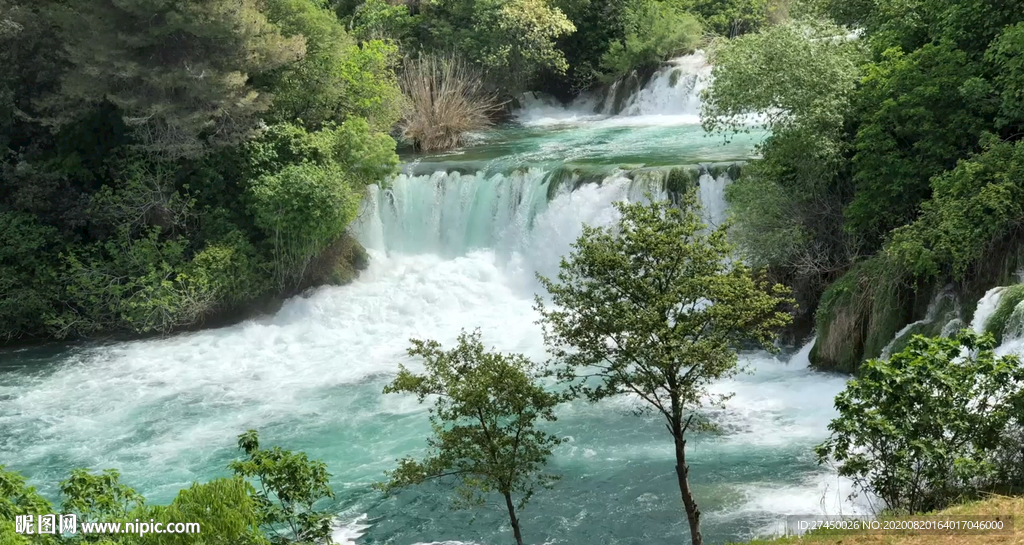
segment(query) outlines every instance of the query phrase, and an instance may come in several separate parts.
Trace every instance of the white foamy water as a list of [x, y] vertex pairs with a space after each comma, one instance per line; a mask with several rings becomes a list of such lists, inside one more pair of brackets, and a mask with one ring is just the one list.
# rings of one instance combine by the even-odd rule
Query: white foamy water
[[1005, 287], [995, 287], [986, 292], [979, 301], [972, 320], [970, 326], [973, 331], [978, 334], [983, 334], [988, 321], [998, 308], [999, 302]]
[[702, 50], [693, 54], [672, 59], [659, 69], [644, 86], [624, 99], [618, 112], [614, 112], [616, 90], [625, 83], [617, 82], [610, 85], [605, 94], [608, 98], [603, 101], [601, 95], [595, 92], [585, 93], [568, 105], [562, 105], [553, 99], [534, 93], [528, 93], [521, 98], [522, 107], [514, 113], [516, 118], [523, 125], [546, 127], [562, 125], [588, 125], [597, 127], [670, 126], [700, 125], [700, 94], [711, 83], [711, 69]]
[[[301, 450], [327, 462], [339, 495], [336, 539], [342, 543], [381, 542], [404, 544], [452, 541], [501, 543], [505, 530], [501, 516], [479, 515], [486, 522], [469, 524], [469, 514], [433, 515], [448, 502], [444, 490], [414, 491], [386, 500], [368, 489], [398, 457], [421, 451], [427, 428], [425, 409], [412, 398], [379, 394], [400, 363], [419, 368], [403, 354], [410, 338], [430, 338], [449, 346], [463, 328], [479, 328], [487, 344], [540, 359], [546, 357], [533, 306], [534, 270], [551, 274], [585, 222], [600, 225], [614, 221], [613, 200], [641, 198], [640, 188], [623, 177], [561, 193], [550, 202], [534, 195], [542, 190], [528, 173], [519, 179], [399, 179], [389, 192], [375, 192], [361, 220], [360, 236], [372, 252], [372, 265], [352, 286], [324, 288], [287, 302], [275, 315], [226, 328], [152, 340], [76, 349], [34, 369], [0, 375], [0, 456], [48, 490], [73, 467], [120, 468], [126, 481], [157, 501], [168, 501], [180, 487], [226, 473], [237, 433], [256, 427], [267, 442]], [[833, 396], [844, 387], [844, 377], [810, 372], [802, 350], [791, 363], [761, 353], [743, 356], [755, 371], [716, 385], [716, 392], [736, 392], [726, 409], [709, 413], [722, 426], [723, 435], [699, 436], [692, 442], [693, 484], [708, 516], [706, 533], [728, 538], [758, 531], [764, 518], [817, 509], [836, 477], [814, 463], [809, 449], [824, 438]], [[553, 491], [541, 493], [522, 515], [537, 542], [591, 543], [602, 537], [639, 545], [683, 534], [674, 481], [671, 445], [658, 418], [633, 416], [634, 400], [620, 399], [593, 405], [579, 401], [563, 407], [555, 431], [574, 438], [557, 451], [552, 468], [567, 476]], [[643, 529], [656, 527], [665, 533], [645, 538]]]
[[[504, 155], [494, 159], [487, 150], [461, 150], [436, 160], [464, 159], [462, 173], [442, 168], [431, 174], [398, 176], [387, 190], [371, 187], [354, 232], [371, 253], [371, 266], [351, 286], [323, 288], [288, 301], [276, 314], [229, 327], [152, 340], [8, 354], [0, 380], [0, 458], [50, 495], [72, 467], [120, 468], [124, 480], [156, 503], [169, 501], [180, 488], [227, 473], [227, 463], [237, 456], [235, 437], [248, 429], [259, 429], [263, 443], [302, 451], [327, 463], [336, 493], [334, 539], [341, 544], [496, 544], [508, 541], [507, 522], [499, 511], [449, 512], [449, 489], [429, 486], [385, 498], [369, 488], [400, 457], [422, 453], [429, 430], [426, 408], [410, 397], [380, 394], [400, 365], [421, 368], [405, 354], [410, 338], [433, 339], [450, 346], [462, 330], [479, 328], [486, 344], [541, 360], [546, 357], [534, 305], [537, 272], [552, 277], [585, 224], [607, 225], [617, 220], [612, 202], [666, 196], [651, 181], [633, 180], [621, 164], [650, 163], [659, 152], [658, 165], [736, 156], [737, 152], [697, 142], [697, 99], [707, 67], [699, 55], [670, 62], [614, 116], [594, 112], [599, 100], [584, 98], [567, 108], [531, 96], [519, 118], [526, 125], [553, 127], [548, 138], [527, 134], [508, 144], [499, 130], [480, 137]], [[788, 515], [863, 511], [833, 493], [848, 485], [813, 460], [812, 447], [826, 437], [834, 396], [844, 388], [845, 377], [813, 372], [806, 367], [809, 345], [790, 358], [752, 352], [741, 357], [752, 371], [715, 385], [715, 393], [736, 393], [724, 409], [707, 411], [723, 433], [694, 435], [688, 446], [694, 489], [705, 515], [705, 536], [718, 543], [757, 535], [771, 519]], [[642, 545], [681, 541], [687, 534], [674, 478], [672, 445], [657, 416], [636, 416], [637, 400], [623, 397], [596, 404], [577, 401], [562, 406], [552, 431], [570, 439], [556, 451], [550, 467], [564, 477], [552, 491], [541, 491], [521, 514], [527, 541], [533, 543]], [[730, 177], [704, 174], [698, 184], [706, 221], [719, 224], [726, 216], [724, 190]], [[552, 160], [591, 160], [604, 156], [602, 183], [578, 186], [580, 175], [554, 174]], [[506, 160], [510, 168], [464, 168]]]

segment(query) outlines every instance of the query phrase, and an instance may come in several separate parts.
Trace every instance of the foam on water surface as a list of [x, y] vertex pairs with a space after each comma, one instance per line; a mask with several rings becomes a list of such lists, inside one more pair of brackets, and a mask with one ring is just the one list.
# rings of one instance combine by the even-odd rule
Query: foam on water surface
[[[400, 175], [387, 189], [371, 188], [354, 231], [369, 251], [372, 265], [351, 286], [323, 288], [288, 301], [276, 314], [224, 328], [144, 341], [35, 349], [0, 355], [0, 461], [25, 474], [49, 496], [72, 467], [120, 468], [124, 480], [156, 503], [169, 501], [180, 488], [228, 473], [227, 463], [237, 456], [234, 437], [248, 429], [258, 428], [265, 443], [302, 451], [327, 463], [335, 490], [336, 542], [367, 544], [494, 544], [508, 542], [507, 522], [500, 511], [450, 512], [448, 489], [436, 484], [385, 497], [370, 488], [399, 457], [422, 453], [429, 430], [425, 408], [410, 397], [380, 394], [400, 365], [421, 368], [404, 354], [410, 338], [430, 338], [449, 346], [463, 329], [479, 328], [486, 344], [541, 360], [546, 357], [532, 297], [538, 290], [535, 272], [551, 276], [585, 224], [608, 225], [616, 219], [613, 201], [642, 199], [650, 187], [626, 176], [622, 163], [675, 164], [750, 156], [750, 141], [728, 149], [705, 142], [695, 119], [702, 65], [694, 58], [674, 63], [652, 79], [647, 90], [628, 100], [622, 116], [594, 113], [595, 101], [566, 108], [546, 103], [527, 104], [532, 127], [482, 134], [479, 145], [439, 157], [420, 158], [420, 169], [449, 162], [461, 168]], [[751, 352], [742, 356], [751, 371], [714, 385], [716, 393], [735, 392], [725, 409], [708, 411], [723, 433], [694, 435], [689, 447], [693, 487], [705, 514], [705, 535], [715, 543], [749, 538], [781, 515], [863, 510], [835, 494], [849, 485], [815, 463], [810, 449], [825, 437], [834, 395], [843, 389], [846, 378], [807, 369], [807, 346], [791, 358]], [[679, 542], [688, 534], [675, 483], [673, 448], [658, 417], [634, 415], [638, 401], [626, 396], [594, 404], [577, 401], [561, 407], [553, 432], [570, 439], [557, 449], [550, 468], [564, 476], [553, 490], [539, 492], [521, 515], [528, 542], [573, 545], [614, 542], [625, 545]], [[600, 162], [605, 168], [602, 182], [550, 189], [552, 168], [568, 160]], [[724, 220], [727, 176], [700, 178], [700, 198], [710, 222]], [[684, 103], [658, 98], [677, 93]]]

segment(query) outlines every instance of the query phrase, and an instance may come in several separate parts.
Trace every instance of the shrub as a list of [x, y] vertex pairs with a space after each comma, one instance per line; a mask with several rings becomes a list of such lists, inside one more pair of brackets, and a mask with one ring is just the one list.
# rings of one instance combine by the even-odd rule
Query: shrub
[[465, 133], [483, 129], [491, 125], [491, 116], [499, 110], [500, 105], [497, 95], [484, 89], [480, 73], [464, 61], [454, 56], [423, 55], [417, 58], [407, 60], [399, 83], [409, 102], [409, 107], [404, 118], [399, 124], [399, 130], [403, 138], [413, 143], [418, 148], [425, 151], [432, 151], [450, 149], [462, 144]]
[[672, 56], [691, 51], [697, 46], [702, 36], [701, 24], [692, 16], [670, 5], [654, 0], [643, 0], [627, 7], [624, 14], [625, 39], [611, 43], [608, 51], [600, 58], [605, 80], [612, 81], [629, 74], [632, 70], [654, 66]]
[[342, 234], [349, 222], [354, 219], [358, 211], [359, 195], [351, 188], [344, 172], [338, 166], [321, 166], [306, 163], [286, 167], [276, 174], [262, 176], [253, 182], [249, 189], [249, 196], [256, 225], [267, 235], [271, 246], [275, 279], [282, 288], [293, 287], [300, 283], [310, 262], [325, 248]]
[[993, 485], [1001, 473], [995, 462], [1002, 447], [1024, 409], [1024, 370], [1016, 356], [995, 357], [995, 339], [963, 331], [958, 339], [914, 337], [903, 351], [886, 360], [871, 360], [863, 364], [861, 374], [834, 401], [840, 416], [830, 423], [831, 437], [815, 449], [820, 463], [839, 463], [839, 475], [853, 478], [858, 489], [878, 495], [890, 509], [900, 512], [915, 513], [941, 508], [959, 499], [968, 498]]
[[186, 269], [188, 279], [203, 290], [211, 293], [213, 299], [218, 307], [228, 307], [254, 299], [268, 291], [270, 287], [268, 280], [260, 269], [262, 264], [256, 249], [240, 231], [233, 231], [221, 240], [208, 244], [203, 250], [195, 255]]
[[56, 279], [58, 265], [53, 247], [57, 240], [57, 229], [39, 224], [35, 217], [28, 214], [9, 212], [0, 212], [0, 325], [0, 340], [7, 340], [26, 335], [42, 334], [44, 316], [49, 313], [54, 300], [60, 289]]
[[162, 240], [159, 228], [150, 229], [139, 238], [132, 239], [125, 225], [109, 240], [74, 249], [63, 255], [64, 262], [61, 281], [66, 285], [61, 295], [65, 310], [47, 322], [54, 337], [80, 336], [107, 331], [129, 331], [137, 333], [168, 333], [178, 328], [198, 323], [216, 304], [214, 293], [182, 274], [186, 264], [187, 242], [179, 238]]
[[324, 463], [317, 460], [309, 460], [305, 453], [285, 450], [280, 447], [261, 448], [258, 435], [254, 429], [238, 436], [238, 446], [245, 454], [245, 458], [231, 462], [229, 466], [236, 476], [252, 480], [259, 488], [250, 488], [252, 503], [262, 529], [271, 542], [277, 545], [296, 543], [308, 544], [331, 543], [332, 522], [333, 516], [330, 512], [315, 508], [316, 503], [335, 497], [329, 485], [330, 476]]

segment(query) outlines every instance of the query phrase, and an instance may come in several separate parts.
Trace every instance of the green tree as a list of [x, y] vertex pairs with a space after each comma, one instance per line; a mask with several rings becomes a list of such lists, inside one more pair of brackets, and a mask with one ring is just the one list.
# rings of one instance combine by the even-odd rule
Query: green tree
[[913, 221], [922, 202], [931, 195], [930, 178], [956, 166], [956, 161], [976, 151], [986, 121], [972, 105], [963, 92], [949, 92], [962, 89], [967, 81], [980, 73], [982, 65], [970, 62], [966, 53], [946, 45], [928, 44], [905, 56], [900, 50], [887, 50], [880, 61], [868, 66], [856, 99], [859, 122], [852, 162], [856, 195], [845, 211], [847, 228], [859, 233], [876, 247], [891, 229]]
[[329, 485], [329, 474], [323, 462], [309, 460], [303, 452], [296, 453], [277, 447], [268, 450], [260, 447], [258, 435], [255, 430], [250, 430], [238, 437], [238, 445], [248, 458], [232, 462], [229, 467], [239, 476], [256, 481], [253, 496], [259, 515], [260, 524], [274, 545], [293, 543], [330, 543], [332, 514], [315, 508], [318, 501], [335, 497]]
[[752, 162], [726, 191], [735, 228], [730, 232], [743, 255], [754, 265], [768, 267], [772, 275], [792, 286], [800, 308], [799, 323], [809, 324], [823, 289], [849, 267], [859, 254], [862, 242], [845, 228], [843, 210], [853, 198], [849, 159], [853, 142], [846, 123], [851, 114], [866, 56], [861, 43], [847, 39], [845, 30], [829, 23], [797, 22], [771, 27], [718, 44], [712, 49], [713, 83], [703, 98], [702, 123], [707, 130], [727, 135], [747, 131], [758, 124], [771, 134], [756, 147], [763, 159]]
[[38, 223], [37, 218], [29, 214], [14, 212], [0, 212], [0, 324], [0, 339], [8, 340], [28, 335], [42, 335], [44, 328], [44, 321], [47, 315], [52, 312], [52, 306], [59, 290], [55, 275], [56, 269], [53, 251], [58, 239], [56, 229]]
[[266, 2], [266, 15], [285, 35], [305, 41], [305, 55], [297, 62], [288, 64], [260, 78], [262, 86], [274, 94], [269, 118], [274, 122], [292, 122], [299, 120], [312, 131], [328, 122], [340, 123], [351, 117], [361, 117], [369, 121], [375, 130], [387, 132], [400, 116], [402, 100], [394, 70], [397, 60], [397, 47], [378, 41], [369, 41], [360, 45], [346, 31], [334, 13], [311, 0], [273, 0]]
[[1013, 423], [1020, 425], [1024, 412], [1024, 368], [1015, 356], [996, 357], [994, 338], [963, 331], [957, 339], [914, 337], [906, 349], [887, 360], [870, 360], [862, 364], [858, 377], [848, 383], [846, 390], [837, 396], [835, 403], [839, 416], [830, 423], [831, 437], [815, 449], [820, 463], [838, 463], [839, 475], [851, 477], [859, 489], [877, 494], [890, 509], [911, 514], [941, 508], [956, 500], [976, 495], [999, 471], [990, 458]]
[[770, 17], [777, 14], [779, 2], [771, 2], [767, 0], [683, 0], [681, 3], [692, 13], [699, 16], [708, 28], [719, 35], [730, 37], [734, 37], [757, 30], [768, 22]]
[[358, 210], [359, 196], [349, 185], [345, 172], [336, 166], [324, 167], [307, 163], [286, 167], [277, 174], [260, 177], [252, 182], [249, 193], [255, 223], [267, 234], [273, 253], [273, 265], [278, 286], [290, 290], [302, 282], [308, 266], [319, 253], [342, 234], [350, 221], [355, 218]]
[[788, 324], [790, 316], [778, 308], [788, 302], [786, 287], [765, 283], [742, 263], [732, 260], [724, 226], [707, 233], [698, 211], [695, 194], [690, 192], [676, 209], [668, 203], [616, 203], [620, 218], [614, 227], [600, 228], [586, 226], [568, 258], [563, 258], [557, 282], [540, 276], [541, 283], [551, 295], [551, 307], [538, 296], [536, 305], [551, 354], [565, 366], [558, 371], [560, 378], [570, 383], [572, 390], [594, 401], [622, 394], [635, 395], [664, 418], [674, 442], [677, 478], [694, 545], [701, 545], [700, 512], [690, 487], [686, 445], [692, 420], [705, 398], [721, 404], [727, 396], [714, 396], [708, 389], [709, 384], [737, 373], [736, 345], [748, 339], [770, 348], [773, 330]]
[[65, 73], [60, 89], [51, 98], [51, 122], [59, 126], [75, 120], [87, 111], [106, 101], [115, 105], [145, 149], [169, 154], [174, 157], [202, 152], [204, 141], [235, 143], [257, 125], [258, 115], [270, 105], [270, 95], [260, 93], [250, 82], [251, 77], [301, 59], [305, 52], [305, 40], [300, 36], [285, 38], [260, 10], [255, 0], [215, 0], [198, 2], [189, 0], [120, 2], [109, 0], [86, 0], [68, 3], [51, 2], [43, 14], [52, 17], [63, 41], [70, 69]]
[[613, 81], [629, 74], [632, 70], [653, 67], [670, 57], [692, 51], [697, 45], [702, 37], [702, 29], [698, 20], [669, 3], [656, 0], [633, 0], [625, 9], [623, 14], [624, 36], [621, 41], [613, 41], [601, 59], [601, 67], [604, 72], [604, 80]]
[[427, 48], [436, 51], [455, 50], [459, 55], [476, 63], [484, 72], [490, 83], [508, 94], [524, 90], [541, 71], [548, 70], [563, 74], [567, 67], [563, 53], [555, 47], [555, 40], [575, 31], [575, 27], [561, 11], [544, 0], [438, 0], [423, 4], [423, 17], [429, 34], [425, 38]]
[[37, 534], [29, 536], [16, 533], [15, 521], [17, 516], [48, 514], [54, 511], [52, 504], [38, 493], [35, 488], [27, 485], [25, 479], [19, 474], [11, 471], [5, 470], [4, 466], [0, 466], [0, 545], [54, 545], [58, 543], [56, 536], [45, 534], [41, 535]]
[[559, 438], [537, 427], [542, 421], [555, 421], [554, 408], [561, 400], [560, 396], [547, 391], [538, 383], [539, 367], [522, 355], [486, 351], [478, 331], [471, 334], [462, 333], [455, 348], [445, 352], [436, 341], [413, 340], [408, 355], [423, 357], [426, 372], [419, 376], [402, 366], [396, 379], [384, 389], [384, 393], [408, 393], [416, 395], [421, 403], [429, 396], [437, 396], [430, 417], [434, 435], [428, 439], [429, 453], [423, 460], [401, 459], [397, 469], [389, 473], [390, 481], [377, 487], [389, 490], [443, 477], [458, 478], [458, 506], [471, 506], [485, 503], [487, 493], [497, 492], [503, 497], [517, 545], [522, 545], [523, 540], [517, 511], [523, 508], [539, 486], [549, 487], [557, 477], [542, 472]]
[[157, 522], [170, 523], [192, 522], [199, 525], [200, 533], [148, 533], [137, 539], [133, 536], [128, 538], [133, 545], [267, 545], [269, 541], [259, 528], [261, 512], [252, 494], [253, 488], [241, 477], [217, 479], [206, 483], [196, 483], [188, 488], [180, 490], [169, 506], [148, 506], [129, 515], [130, 519], [138, 518], [141, 522], [153, 519]]
[[[109, 469], [94, 474], [85, 469], [74, 469], [67, 480], [60, 482], [60, 490], [63, 497], [62, 507], [65, 512], [76, 514], [79, 520], [93, 522], [119, 522], [133, 519], [129, 514], [144, 506], [144, 498], [133, 489], [121, 483], [118, 470]], [[98, 541], [102, 539], [100, 535], [90, 536], [82, 535], [85, 541]]]

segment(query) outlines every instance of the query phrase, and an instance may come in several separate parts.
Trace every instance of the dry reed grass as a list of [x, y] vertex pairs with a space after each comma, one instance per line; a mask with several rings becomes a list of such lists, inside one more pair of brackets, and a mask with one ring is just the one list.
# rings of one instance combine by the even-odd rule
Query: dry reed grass
[[399, 83], [407, 99], [407, 109], [398, 127], [402, 137], [423, 151], [438, 151], [451, 149], [462, 145], [465, 133], [486, 128], [492, 124], [492, 117], [503, 107], [496, 93], [486, 90], [480, 72], [464, 61], [454, 56], [423, 55], [405, 60]]

